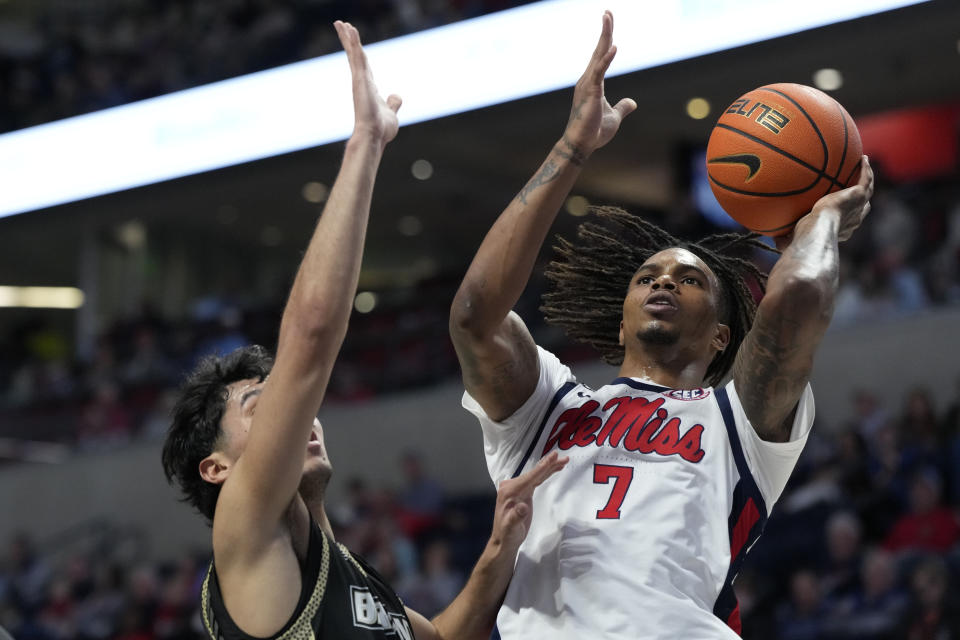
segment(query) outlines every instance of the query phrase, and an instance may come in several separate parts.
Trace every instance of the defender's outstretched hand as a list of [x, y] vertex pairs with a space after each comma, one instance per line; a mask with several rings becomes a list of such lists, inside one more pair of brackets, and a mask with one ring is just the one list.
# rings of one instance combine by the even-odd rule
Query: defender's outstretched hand
[[573, 105], [566, 129], [565, 138], [586, 156], [607, 143], [615, 136], [623, 119], [638, 107], [636, 102], [628, 97], [611, 106], [604, 95], [604, 76], [616, 54], [616, 47], [612, 44], [613, 16], [610, 11], [605, 11], [602, 20], [602, 32], [587, 68], [575, 86]]
[[379, 94], [356, 28], [349, 23], [336, 21], [334, 25], [342, 45], [346, 53], [351, 71], [355, 114], [354, 134], [370, 134], [384, 146], [396, 136], [398, 129], [397, 112], [403, 102], [399, 96], [392, 94], [384, 100]]
[[555, 451], [540, 460], [533, 469], [517, 477], [503, 481], [499, 484], [491, 542], [501, 542], [505, 548], [517, 550], [525, 538], [532, 520], [532, 498], [534, 490], [548, 478], [561, 469], [570, 461], [568, 457], [560, 458], [559, 453]]

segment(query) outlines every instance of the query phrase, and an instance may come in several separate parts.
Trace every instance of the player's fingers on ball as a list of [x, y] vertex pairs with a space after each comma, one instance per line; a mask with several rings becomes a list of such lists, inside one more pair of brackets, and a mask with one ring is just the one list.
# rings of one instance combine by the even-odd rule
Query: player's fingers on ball
[[868, 156], [863, 155], [862, 160], [860, 183], [866, 186], [872, 187], [874, 178], [874, 174], [871, 165], [870, 165]]

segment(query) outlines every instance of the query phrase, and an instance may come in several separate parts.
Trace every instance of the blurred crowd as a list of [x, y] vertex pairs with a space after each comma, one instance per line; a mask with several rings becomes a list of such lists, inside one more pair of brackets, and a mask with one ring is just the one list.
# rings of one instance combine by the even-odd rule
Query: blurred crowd
[[947, 410], [937, 415], [928, 389], [914, 388], [904, 393], [901, 407], [889, 407], [874, 390], [859, 390], [853, 398], [853, 419], [827, 436], [817, 427], [763, 537], [752, 551], [736, 586], [748, 638], [778, 638], [783, 640], [871, 638], [921, 640], [960, 637], [960, 483], [960, 377]]
[[58, 2], [54, 10], [44, 10], [48, 3], [10, 2], [0, 4], [0, 133], [147, 98], [333, 52], [340, 48], [331, 22], [340, 19], [353, 22], [368, 43], [523, 4], [523, 0], [148, 0], [132, 1], [99, 0], [95, 2]]
[[[935, 412], [928, 389], [914, 388], [898, 399], [865, 389], [855, 393], [851, 421], [833, 426], [820, 417], [792, 479], [735, 584], [746, 640], [945, 640], [960, 635], [960, 377], [953, 398], [944, 412]], [[0, 624], [21, 640], [99, 639], [150, 640], [202, 638], [197, 603], [210, 552], [198, 549], [157, 563], [145, 560], [150, 538], [140, 531], [121, 531], [107, 523], [95, 523], [91, 532], [65, 531], [43, 542], [17, 535], [0, 556]], [[460, 591], [491, 530], [494, 494], [450, 496], [413, 450], [399, 457], [404, 482], [398, 487], [372, 487], [360, 476], [347, 480], [345, 499], [329, 508], [337, 539], [368, 560], [393, 584], [407, 605], [429, 616], [439, 612]]]
[[888, 319], [942, 305], [956, 305], [960, 300], [960, 186], [953, 175], [943, 180], [914, 184], [894, 185], [886, 181], [882, 165], [877, 167], [876, 189], [870, 214], [862, 228], [842, 246], [841, 283], [832, 326], [838, 327], [876, 319]]
[[[0, 444], [0, 460], [53, 455], [56, 450], [42, 444], [51, 443], [87, 451], [115, 449], [137, 439], [157, 439], [166, 431], [173, 394], [186, 373], [206, 354], [225, 354], [250, 343], [275, 346], [282, 308], [272, 306], [242, 308], [231, 302], [209, 297], [196, 303], [188, 318], [179, 322], [167, 320], [148, 308], [135, 317], [116, 322], [101, 334], [89, 358], [77, 358], [66, 335], [44, 324], [28, 323], [0, 339]], [[355, 313], [326, 397], [328, 402], [359, 402], [378, 394], [420, 387], [448, 378], [457, 368], [452, 346], [446, 337], [448, 305], [456, 285], [452, 282], [419, 283], [415, 292], [418, 303], [392, 302], [390, 295], [383, 295], [374, 314]]]

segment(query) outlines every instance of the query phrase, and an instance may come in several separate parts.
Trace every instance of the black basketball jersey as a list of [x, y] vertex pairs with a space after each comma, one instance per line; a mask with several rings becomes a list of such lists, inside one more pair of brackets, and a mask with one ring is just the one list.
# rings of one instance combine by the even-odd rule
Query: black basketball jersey
[[[301, 563], [301, 595], [296, 609], [288, 622], [271, 640], [340, 640], [413, 640], [414, 636], [401, 601], [379, 574], [362, 559], [352, 554], [342, 545], [334, 543], [311, 518], [307, 556]], [[201, 607], [204, 626], [211, 640], [257, 640], [239, 629], [229, 616], [224, 605], [214, 566], [211, 561], [201, 592]]]

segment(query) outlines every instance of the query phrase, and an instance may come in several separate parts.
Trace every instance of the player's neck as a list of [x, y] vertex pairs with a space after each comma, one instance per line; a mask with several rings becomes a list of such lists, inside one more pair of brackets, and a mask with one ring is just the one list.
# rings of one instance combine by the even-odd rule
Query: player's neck
[[325, 510], [324, 497], [323, 493], [319, 492], [315, 494], [305, 494], [301, 490], [301, 497], [303, 498], [309, 512], [312, 517], [317, 523], [321, 530], [329, 536], [331, 540], [335, 539], [330, 522]]
[[649, 349], [636, 353], [628, 350], [620, 369], [619, 376], [643, 379], [655, 384], [673, 389], [692, 389], [702, 387], [707, 365], [701, 362], [685, 357], [671, 350]]
[[311, 514], [322, 531], [327, 534], [331, 540], [335, 540], [333, 530], [324, 508], [322, 505], [319, 509], [315, 511], [311, 508]]

